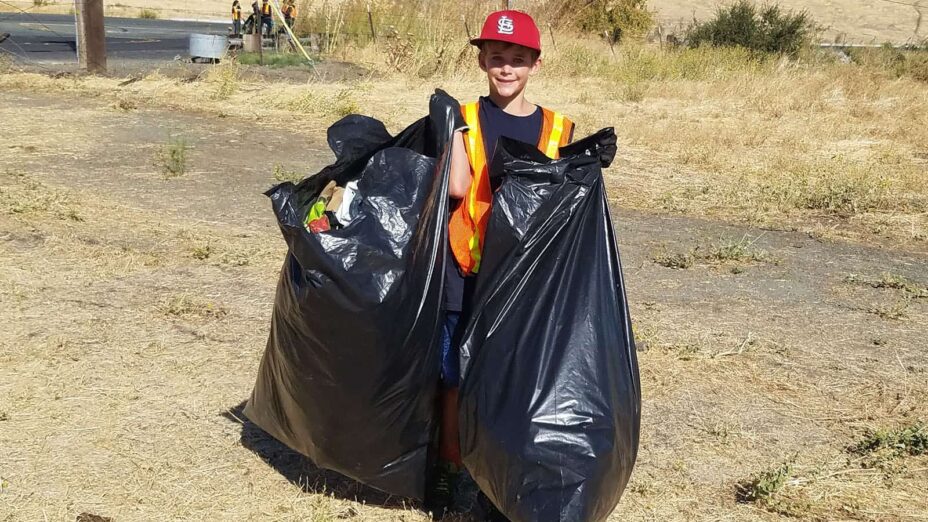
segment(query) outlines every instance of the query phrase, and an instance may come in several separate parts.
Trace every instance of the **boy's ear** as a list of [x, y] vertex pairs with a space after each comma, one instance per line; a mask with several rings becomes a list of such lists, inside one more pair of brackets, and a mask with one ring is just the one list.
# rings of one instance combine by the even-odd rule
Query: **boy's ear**
[[478, 54], [478, 64], [480, 68], [483, 72], [487, 72], [487, 68], [485, 64], [485, 58], [486, 54], [484, 50], [481, 48]]
[[542, 64], [542, 59], [540, 56], [536, 58], [534, 63], [533, 63], [529, 72], [529, 75], [533, 75], [537, 73], [540, 69]]

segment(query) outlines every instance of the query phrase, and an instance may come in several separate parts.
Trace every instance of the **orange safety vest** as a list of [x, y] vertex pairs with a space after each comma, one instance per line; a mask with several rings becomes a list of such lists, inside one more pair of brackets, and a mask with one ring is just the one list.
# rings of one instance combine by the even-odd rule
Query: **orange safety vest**
[[[473, 178], [468, 192], [456, 210], [452, 212], [449, 227], [449, 242], [454, 256], [465, 275], [475, 274], [479, 271], [484, 237], [492, 201], [492, 196], [482, 133], [480, 128], [479, 113], [479, 101], [462, 106], [465, 122], [469, 128], [465, 136], [464, 142]], [[569, 144], [574, 124], [562, 114], [542, 108], [543, 114], [542, 130], [538, 144], [538, 149], [551, 159], [559, 158], [559, 148]]]
[[263, 3], [262, 6], [262, 14], [267, 16], [271, 15], [271, 8], [269, 4], [267, 3]]
[[234, 7], [232, 10], [232, 17], [234, 21], [242, 20], [241, 19], [241, 8], [239, 7]]

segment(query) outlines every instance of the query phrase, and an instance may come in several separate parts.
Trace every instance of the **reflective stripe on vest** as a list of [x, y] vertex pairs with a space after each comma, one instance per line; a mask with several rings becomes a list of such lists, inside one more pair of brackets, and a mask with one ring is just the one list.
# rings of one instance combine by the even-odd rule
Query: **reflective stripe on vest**
[[557, 158], [561, 140], [564, 129], [564, 118], [562, 114], [558, 113], [554, 113], [552, 130], [548, 141], [544, 150], [545, 155], [551, 158]]
[[[474, 175], [470, 187], [466, 203], [471, 223], [477, 224], [479, 218], [477, 206], [482, 182], [486, 176], [482, 175], [486, 170], [486, 156], [479, 119], [479, 105], [476, 101], [465, 106], [465, 122], [468, 126], [468, 160]], [[479, 227], [474, 226], [474, 232], [468, 240], [468, 245], [473, 263], [472, 271], [476, 273], [479, 269], [482, 249], [482, 240]]]
[[[479, 102], [463, 105], [462, 111], [468, 130], [466, 134], [465, 146], [472, 175], [470, 188], [459, 206], [452, 214], [449, 226], [449, 239], [452, 251], [464, 274], [478, 273], [481, 263], [483, 239], [492, 201], [492, 193], [488, 174], [486, 154], [479, 119]], [[561, 114], [543, 108], [543, 121], [541, 133], [537, 146], [539, 150], [552, 159], [559, 158], [559, 148], [569, 141], [573, 123]]]
[[271, 8], [269, 4], [265, 3], [262, 6], [262, 14], [265, 15], [270, 15], [271, 13]]
[[233, 20], [237, 21], [242, 19], [241, 18], [241, 9], [239, 8], [234, 8], [232, 12], [233, 16]]

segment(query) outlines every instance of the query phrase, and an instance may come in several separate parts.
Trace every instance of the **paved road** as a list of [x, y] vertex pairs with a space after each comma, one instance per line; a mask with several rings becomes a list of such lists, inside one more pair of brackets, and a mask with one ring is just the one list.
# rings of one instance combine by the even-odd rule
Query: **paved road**
[[[227, 34], [229, 24], [210, 22], [195, 22], [117, 18], [106, 18], [106, 43], [109, 59], [146, 60], [171, 59], [177, 55], [187, 56], [190, 33], [213, 34]], [[76, 61], [75, 46], [75, 17], [70, 15], [39, 15], [16, 13], [0, 13], [0, 34], [9, 33], [10, 37], [0, 44], [0, 53], [15, 55], [18, 60], [44, 63], [67, 63]]]

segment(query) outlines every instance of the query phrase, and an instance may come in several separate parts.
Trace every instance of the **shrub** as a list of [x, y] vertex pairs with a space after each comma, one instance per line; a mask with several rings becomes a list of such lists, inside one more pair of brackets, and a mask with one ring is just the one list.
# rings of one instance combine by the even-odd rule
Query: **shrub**
[[928, 425], [921, 422], [917, 422], [909, 426], [897, 429], [870, 430], [863, 439], [848, 448], [848, 452], [859, 455], [865, 455], [882, 450], [886, 450], [897, 456], [907, 455], [916, 456], [928, 453]]
[[898, 78], [907, 77], [924, 82], [928, 82], [928, 43], [924, 48], [913, 46], [902, 48], [896, 48], [890, 44], [885, 44], [878, 49], [867, 49], [851, 48], [846, 50], [847, 54], [854, 63], [886, 70]]
[[276, 181], [283, 182], [288, 181], [294, 183], [298, 183], [302, 180], [304, 176], [298, 172], [286, 169], [281, 164], [276, 164], [274, 168], [273, 176]]
[[686, 42], [691, 47], [698, 47], [703, 45], [741, 47], [763, 53], [784, 54], [794, 56], [802, 49], [810, 44], [813, 37], [817, 30], [817, 26], [806, 11], [782, 11], [778, 5], [766, 5], [760, 8], [748, 0], [740, 0], [731, 6], [719, 8], [714, 18], [704, 22], [694, 22], [686, 31]]
[[138, 18], [145, 19], [156, 19], [159, 17], [157, 12], [151, 9], [141, 9], [139, 13]]
[[159, 160], [164, 176], [168, 178], [181, 176], [187, 172], [187, 155], [189, 147], [185, 138], [181, 136], [171, 137], [168, 143], [162, 146], [159, 152]]
[[616, 44], [626, 37], [640, 37], [647, 33], [654, 24], [653, 13], [648, 9], [646, 0], [550, 0], [542, 8], [545, 14], [542, 19], [552, 19], [552, 25], [573, 27], [583, 32], [604, 36]]
[[741, 482], [736, 485], [736, 498], [739, 502], [746, 503], [754, 502], [762, 505], [766, 505], [772, 503], [777, 494], [781, 491], [786, 484], [792, 473], [792, 467], [790, 463], [784, 463], [781, 466], [763, 471], [749, 479]]

